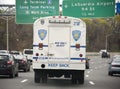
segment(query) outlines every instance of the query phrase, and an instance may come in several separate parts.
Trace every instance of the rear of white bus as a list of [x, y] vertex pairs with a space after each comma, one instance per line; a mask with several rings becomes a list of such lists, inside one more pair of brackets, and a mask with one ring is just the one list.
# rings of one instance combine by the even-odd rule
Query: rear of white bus
[[54, 17], [49, 17], [41, 18], [35, 21], [34, 25], [33, 46], [33, 67], [35, 75], [35, 81], [36, 83], [43, 82], [47, 82], [48, 77], [60, 77], [64, 75], [65, 78], [71, 78], [72, 83], [78, 83], [83, 84], [84, 82], [84, 75], [85, 65], [86, 47], [86, 26], [84, 22], [82, 20], [75, 18], [63, 16], [52, 16]]

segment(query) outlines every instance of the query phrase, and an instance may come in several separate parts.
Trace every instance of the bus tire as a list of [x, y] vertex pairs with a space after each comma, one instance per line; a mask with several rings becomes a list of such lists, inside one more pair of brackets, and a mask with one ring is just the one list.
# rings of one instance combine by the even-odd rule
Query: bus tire
[[34, 79], [35, 83], [40, 83], [40, 75], [39, 71], [34, 71]]

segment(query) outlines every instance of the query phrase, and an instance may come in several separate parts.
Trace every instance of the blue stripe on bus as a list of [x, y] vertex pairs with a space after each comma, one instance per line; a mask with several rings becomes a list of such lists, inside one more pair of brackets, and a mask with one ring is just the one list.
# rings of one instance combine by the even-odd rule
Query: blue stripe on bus
[[33, 59], [38, 59], [38, 57], [33, 57]]
[[[87, 58], [70, 58], [70, 60], [85, 60]], [[33, 57], [33, 59], [38, 59], [38, 57]], [[47, 57], [43, 58], [46, 59], [50, 59]]]
[[69, 58], [72, 60], [85, 60], [87, 58]]
[[[33, 47], [38, 47], [38, 45], [33, 45]], [[43, 45], [43, 47], [48, 47], [48, 45]]]
[[[86, 46], [80, 46], [80, 48], [86, 48]], [[76, 46], [71, 46], [71, 48], [76, 48]]]
[[[86, 46], [80, 46], [80, 48], [86, 48]], [[38, 45], [33, 45], [33, 47], [38, 47]], [[48, 47], [48, 45], [43, 45], [43, 47]], [[71, 46], [71, 48], [76, 48], [76, 46]]]

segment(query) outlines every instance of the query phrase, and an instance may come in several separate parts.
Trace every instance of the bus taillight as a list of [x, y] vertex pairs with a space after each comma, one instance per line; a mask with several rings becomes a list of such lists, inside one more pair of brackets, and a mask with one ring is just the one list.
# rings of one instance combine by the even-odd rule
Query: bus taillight
[[79, 49], [80, 48], [80, 44], [76, 44], [76, 49]]
[[36, 56], [39, 56], [39, 53], [36, 53]]
[[84, 56], [82, 55], [84, 54], [79, 54], [80, 57]]
[[43, 43], [39, 43], [39, 49], [43, 49]]

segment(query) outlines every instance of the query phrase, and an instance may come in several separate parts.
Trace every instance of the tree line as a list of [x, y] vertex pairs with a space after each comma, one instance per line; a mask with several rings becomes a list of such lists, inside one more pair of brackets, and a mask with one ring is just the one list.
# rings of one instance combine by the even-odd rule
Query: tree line
[[[87, 51], [92, 52], [97, 52], [102, 49], [105, 49], [106, 47], [106, 38], [107, 36], [107, 41], [108, 51], [116, 52], [120, 52], [120, 16], [118, 15], [114, 16], [116, 17], [108, 18], [91, 19], [82, 19], [86, 22], [87, 30], [87, 38], [86, 36]], [[10, 20], [9, 20], [8, 24], [9, 36], [9, 50], [19, 50], [21, 51], [26, 48], [32, 48], [33, 42], [33, 25], [31, 24], [24, 25], [22, 24], [16, 24], [15, 22], [15, 18], [14, 18]], [[6, 20], [0, 18], [0, 49], [6, 49], [7, 40], [6, 28]]]

